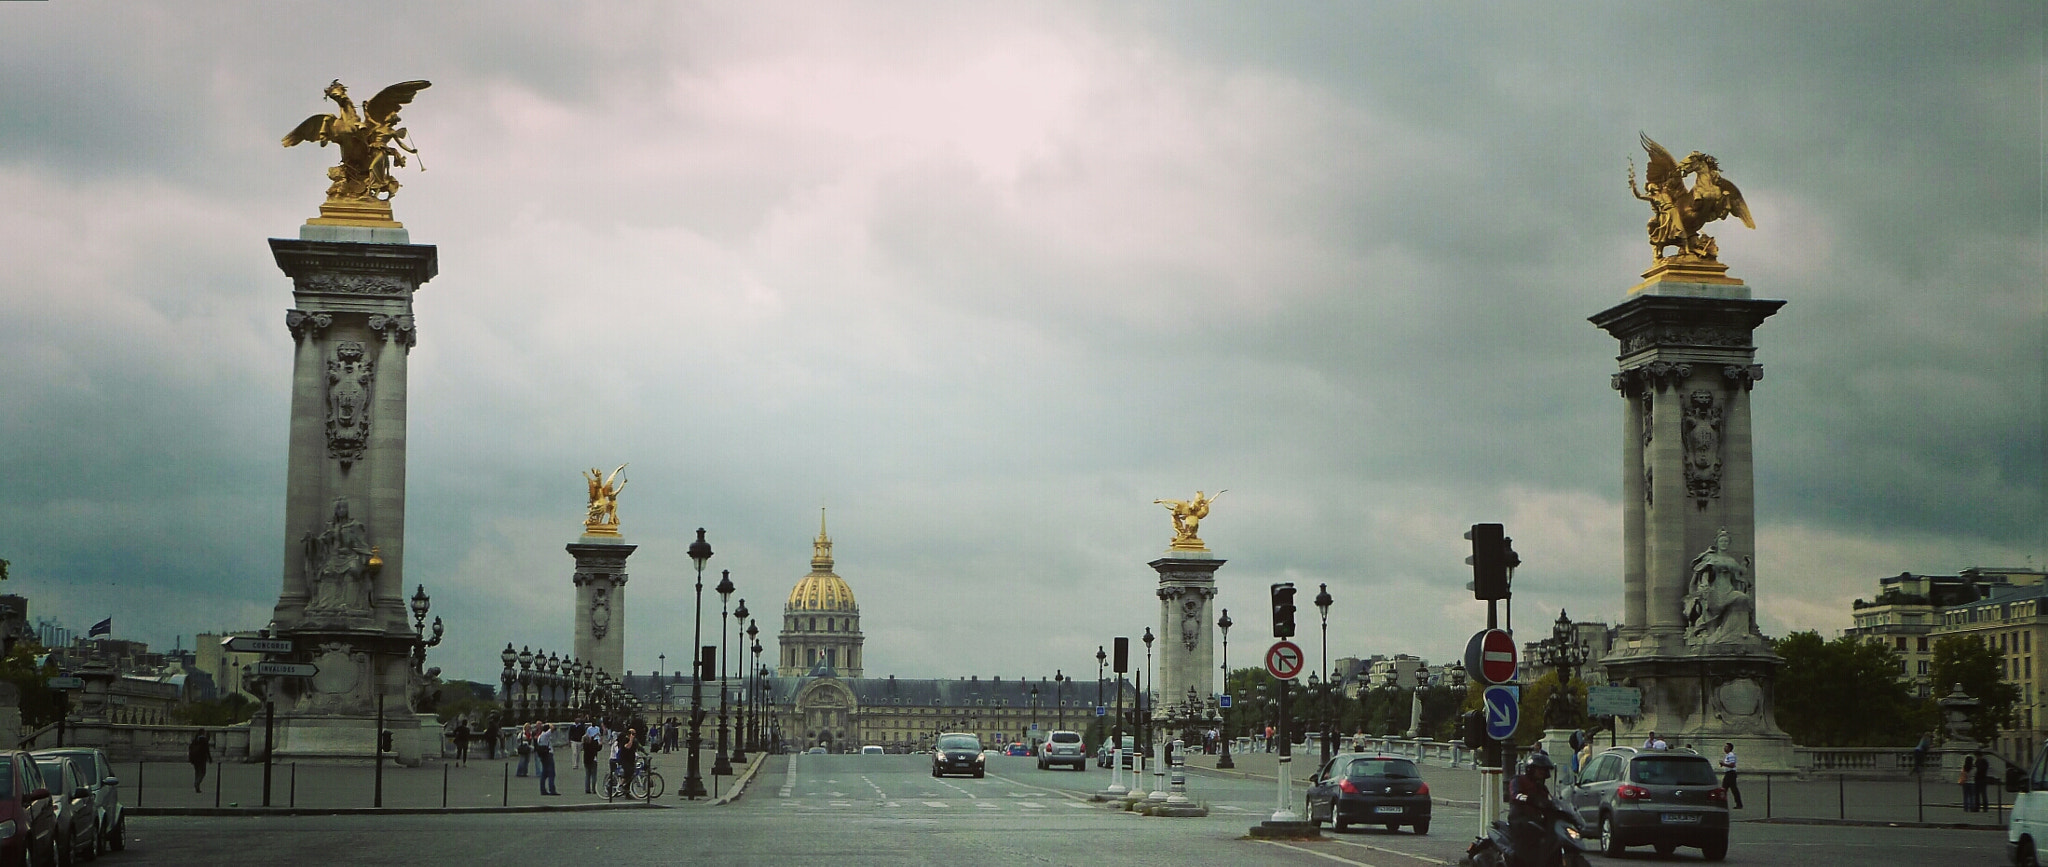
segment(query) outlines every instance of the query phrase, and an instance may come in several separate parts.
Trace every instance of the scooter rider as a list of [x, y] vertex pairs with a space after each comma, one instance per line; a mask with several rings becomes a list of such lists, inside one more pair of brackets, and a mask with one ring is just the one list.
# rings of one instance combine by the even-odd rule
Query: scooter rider
[[1547, 784], [1554, 770], [1554, 764], [1546, 753], [1537, 752], [1526, 761], [1524, 773], [1512, 779], [1509, 789], [1509, 805], [1507, 819], [1515, 864], [1524, 865], [1540, 865], [1550, 863], [1554, 858], [1545, 858], [1545, 850], [1552, 842], [1550, 822], [1555, 810]]

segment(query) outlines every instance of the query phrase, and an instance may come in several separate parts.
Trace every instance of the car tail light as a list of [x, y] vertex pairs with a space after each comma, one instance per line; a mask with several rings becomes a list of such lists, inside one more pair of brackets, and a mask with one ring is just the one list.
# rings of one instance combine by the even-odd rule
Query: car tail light
[[1722, 788], [1714, 788], [1707, 793], [1708, 800], [1714, 802], [1720, 802], [1725, 803], [1727, 796], [1726, 789]]
[[1340, 781], [1339, 787], [1342, 792], [1348, 794], [1359, 794], [1361, 790], [1349, 779], [1347, 778]]
[[1428, 797], [1430, 793], [1429, 786], [1425, 783], [1420, 783], [1416, 794], [1422, 796]]
[[1648, 800], [1651, 795], [1649, 790], [1637, 786], [1623, 784], [1616, 789], [1616, 798], [1623, 800]]

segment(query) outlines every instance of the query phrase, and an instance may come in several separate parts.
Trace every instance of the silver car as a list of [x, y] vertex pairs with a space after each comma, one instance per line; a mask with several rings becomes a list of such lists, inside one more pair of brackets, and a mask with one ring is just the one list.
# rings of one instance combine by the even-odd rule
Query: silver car
[[38, 756], [35, 760], [45, 786], [50, 792], [56, 807], [55, 841], [59, 865], [69, 867], [79, 861], [95, 859], [100, 852], [99, 838], [91, 792], [80, 759], [68, 756]]
[[1087, 758], [1082, 736], [1076, 731], [1051, 731], [1046, 742], [1041, 744], [1038, 759], [1038, 768], [1043, 771], [1054, 765], [1063, 764], [1071, 765], [1076, 771], [1085, 771]]
[[79, 760], [93, 795], [95, 816], [99, 831], [99, 852], [125, 850], [125, 814], [119, 792], [120, 781], [113, 773], [112, 766], [105, 752], [97, 748], [79, 747], [62, 747], [35, 751], [32, 755], [39, 760], [47, 756], [70, 756]]

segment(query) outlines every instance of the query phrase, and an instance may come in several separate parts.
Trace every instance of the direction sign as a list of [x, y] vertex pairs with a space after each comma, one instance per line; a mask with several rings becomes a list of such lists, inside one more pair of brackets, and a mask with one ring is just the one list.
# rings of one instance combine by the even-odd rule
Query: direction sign
[[293, 642], [288, 639], [270, 639], [245, 636], [238, 636], [223, 640], [223, 645], [228, 651], [247, 653], [289, 653], [293, 651]]
[[1504, 740], [1512, 736], [1517, 727], [1519, 715], [1519, 688], [1511, 686], [1494, 685], [1486, 688], [1483, 693], [1485, 719], [1488, 736], [1496, 740]]
[[1641, 692], [1638, 688], [1621, 686], [1592, 686], [1588, 688], [1587, 703], [1587, 712], [1589, 716], [1605, 716], [1636, 717], [1641, 716]]
[[1104, 717], [1107, 715], [1108, 709], [1106, 705], [1097, 705], [1095, 708], [1095, 716], [1100, 717]]
[[254, 673], [260, 676], [310, 677], [316, 675], [319, 670], [317, 666], [310, 664], [267, 662], [258, 662], [254, 667]]
[[1282, 640], [1275, 642], [1269, 649], [1265, 657], [1266, 668], [1273, 676], [1282, 680], [1290, 680], [1299, 676], [1305, 666], [1305, 654], [1299, 646], [1290, 641]]
[[1232, 695], [1225, 693], [1218, 696], [1219, 709], [1230, 709], [1232, 706]]
[[1476, 632], [1468, 642], [1466, 653], [1466, 668], [1469, 675], [1474, 677], [1484, 684], [1498, 684], [1513, 681], [1518, 663], [1512, 635], [1496, 628]]
[[59, 676], [49, 678], [47, 682], [47, 688], [64, 690], [77, 689], [83, 689], [85, 685], [83, 678], [75, 676]]

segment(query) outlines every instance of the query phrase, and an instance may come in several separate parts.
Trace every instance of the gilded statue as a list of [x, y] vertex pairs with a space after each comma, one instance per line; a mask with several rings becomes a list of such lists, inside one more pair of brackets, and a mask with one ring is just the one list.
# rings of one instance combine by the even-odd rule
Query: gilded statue
[[404, 82], [384, 88], [358, 111], [345, 86], [337, 79], [325, 89], [324, 96], [338, 104], [338, 113], [312, 115], [282, 139], [283, 146], [290, 147], [303, 142], [334, 143], [340, 148], [340, 164], [327, 170], [332, 182], [326, 193], [329, 201], [385, 202], [401, 187], [391, 173], [391, 166], [405, 167], [407, 154], [419, 154], [408, 140], [408, 130], [398, 126], [400, 107], [410, 103], [417, 92], [430, 86], [430, 82], [419, 80]]
[[1170, 547], [1175, 550], [1208, 551], [1198, 534], [1200, 521], [1207, 517], [1213, 500], [1228, 490], [1219, 490], [1217, 495], [1207, 495], [1200, 490], [1193, 499], [1187, 501], [1166, 499], [1155, 499], [1155, 504], [1163, 504], [1170, 512], [1175, 530], [1175, 537]]
[[[1737, 186], [1721, 175], [1716, 158], [1694, 150], [1682, 160], [1675, 160], [1668, 151], [1645, 135], [1638, 136], [1648, 156], [1644, 185], [1638, 189], [1632, 160], [1628, 175], [1633, 196], [1650, 204], [1652, 213], [1646, 228], [1656, 261], [1666, 260], [1665, 247], [1677, 247], [1673, 258], [1717, 261], [1718, 248], [1714, 238], [1699, 233], [1706, 224], [1734, 216], [1750, 229], [1756, 228], [1748, 208]], [[1687, 175], [1693, 176], [1691, 186], [1686, 185]]]
[[622, 464], [607, 476], [595, 467], [583, 473], [587, 482], [589, 499], [585, 524], [587, 532], [607, 532], [614, 535], [618, 524], [617, 497], [627, 481], [619, 476], [627, 464]]

